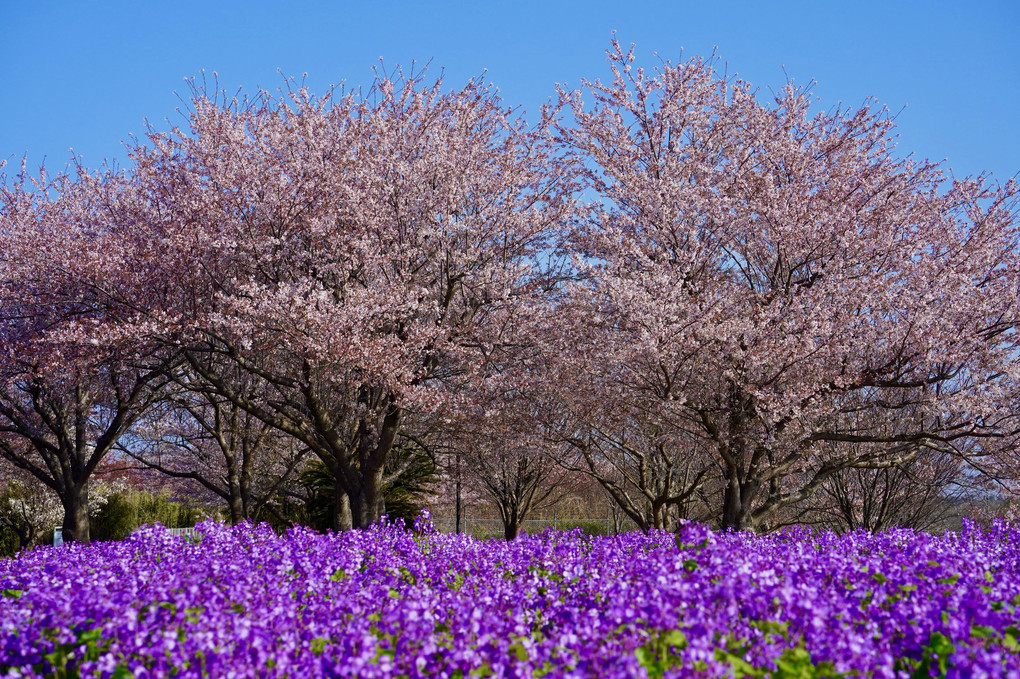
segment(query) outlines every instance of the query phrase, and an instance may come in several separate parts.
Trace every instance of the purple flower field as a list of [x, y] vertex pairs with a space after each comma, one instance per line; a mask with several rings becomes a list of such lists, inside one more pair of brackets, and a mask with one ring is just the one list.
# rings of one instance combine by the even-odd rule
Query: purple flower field
[[0, 565], [0, 676], [289, 677], [791, 677], [1020, 677], [1020, 530], [1005, 524], [938, 537], [910, 531], [815, 536], [803, 529], [765, 536], [713, 532], [688, 523], [679, 533], [628, 534], [609, 538], [550, 532], [505, 543], [391, 527], [324, 535], [298, 528], [278, 537], [267, 526], [230, 528], [205, 522], [197, 544], [155, 527], [122, 542], [37, 549]]

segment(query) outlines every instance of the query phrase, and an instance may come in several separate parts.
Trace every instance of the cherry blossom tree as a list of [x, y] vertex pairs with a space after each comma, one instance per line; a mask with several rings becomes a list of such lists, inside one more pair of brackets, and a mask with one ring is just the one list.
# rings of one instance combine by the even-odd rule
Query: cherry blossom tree
[[92, 367], [91, 373], [82, 372], [58, 379], [20, 361], [21, 372], [4, 376], [4, 385], [0, 390], [0, 455], [50, 488], [59, 496], [64, 512], [63, 524], [65, 541], [89, 542], [89, 483], [99, 464], [144, 410], [152, 404], [160, 381], [159, 372], [123, 368], [110, 362]]
[[99, 466], [142, 413], [158, 398], [166, 379], [164, 370], [172, 359], [157, 348], [102, 330], [118, 311], [95, 294], [81, 274], [89, 269], [86, 243], [102, 240], [105, 202], [92, 200], [97, 183], [87, 176], [30, 179], [24, 170], [13, 183], [2, 177], [0, 199], [0, 456], [54, 491], [63, 506], [64, 540], [89, 543], [89, 481]]
[[[666, 62], [649, 72], [635, 66], [634, 54], [615, 45], [609, 53], [613, 79], [586, 83], [583, 91], [561, 93], [573, 112], [573, 122], [559, 130], [584, 169], [587, 187], [598, 196], [569, 239], [584, 281], [569, 289], [575, 325], [621, 374], [611, 398], [627, 402], [648, 401], [647, 415], [689, 437], [692, 455], [707, 447], [716, 459], [724, 485], [719, 524], [747, 530], [767, 526], [773, 516], [809, 497], [841, 470], [898, 467], [929, 449], [960, 456], [991, 456], [1012, 446], [1016, 436], [1018, 263], [1015, 183], [996, 187], [985, 178], [950, 179], [938, 165], [897, 156], [891, 117], [869, 108], [813, 112], [807, 91], [789, 84], [767, 101], [742, 80], [718, 73], [712, 60], [694, 59], [679, 65]], [[559, 358], [575, 373], [585, 364], [576, 353]]]
[[[449, 398], [448, 380], [470, 368], [491, 347], [487, 340], [497, 311], [544, 293], [549, 277], [540, 257], [570, 208], [571, 187], [548, 132], [547, 115], [532, 129], [478, 80], [449, 93], [415, 74], [379, 77], [367, 94], [338, 92], [320, 99], [298, 89], [277, 100], [264, 93], [247, 101], [225, 101], [197, 90], [187, 130], [150, 134], [146, 145], [133, 148], [130, 186], [137, 209], [123, 233], [129, 281], [101, 285], [131, 295], [138, 312], [134, 331], [183, 349], [190, 369], [216, 394], [304, 446], [323, 461], [337, 485], [334, 527], [367, 526], [384, 512], [385, 463], [408, 416], [442, 408]], [[237, 390], [222, 370], [247, 372], [259, 397]]]

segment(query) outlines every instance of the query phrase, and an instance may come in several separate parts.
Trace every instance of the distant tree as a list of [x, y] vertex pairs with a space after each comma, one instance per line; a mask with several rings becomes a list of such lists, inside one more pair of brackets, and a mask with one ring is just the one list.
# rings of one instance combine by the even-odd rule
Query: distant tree
[[[232, 524], [263, 518], [265, 509], [303, 464], [308, 450], [292, 437], [282, 433], [206, 387], [186, 370], [176, 375], [177, 386], [135, 426], [131, 439], [120, 446], [124, 453], [145, 466], [172, 478], [191, 481], [225, 503]], [[244, 394], [244, 387], [236, 383], [232, 387]], [[242, 380], [246, 375], [242, 372], [236, 375]]]
[[547, 439], [560, 445], [559, 460], [565, 468], [591, 476], [631, 521], [643, 530], [674, 528], [678, 519], [707, 518], [697, 512], [702, 490], [712, 478], [716, 467], [703, 442], [689, 431], [684, 422], [676, 422], [669, 406], [653, 394], [642, 393], [646, 386], [625, 361], [631, 356], [629, 344], [617, 344], [616, 330], [598, 326], [598, 317], [576, 317], [579, 310], [569, 301], [558, 307], [544, 337], [544, 349], [550, 358], [545, 364], [546, 393], [541, 408]]
[[0, 483], [0, 525], [16, 537], [16, 544], [12, 546], [14, 552], [22, 550], [46, 540], [54, 527], [59, 525], [63, 514], [63, 508], [57, 495], [49, 488], [30, 475], [8, 464], [1, 464], [0, 469], [3, 477]]
[[531, 513], [552, 506], [569, 488], [570, 474], [557, 460], [553, 453], [556, 445], [547, 435], [543, 403], [530, 378], [534, 361], [539, 353], [535, 335], [528, 330], [535, 326], [537, 317], [548, 311], [548, 300], [543, 300], [507, 315], [487, 354], [485, 363], [462, 383], [457, 408], [449, 414], [439, 432], [447, 448], [455, 453], [456, 473], [496, 507], [503, 524], [505, 539], [512, 540], [518, 536], [521, 526]]
[[[722, 527], [760, 529], [849, 469], [902, 467], [927, 451], [973, 458], [1009, 449], [1017, 438], [1019, 259], [1015, 182], [996, 188], [983, 179], [946, 179], [937, 165], [896, 157], [890, 117], [867, 108], [811, 113], [808, 93], [790, 84], [765, 103], [746, 82], [717, 73], [712, 61], [666, 62], [651, 72], [635, 67], [633, 51], [611, 49], [612, 79], [561, 95], [573, 109], [573, 122], [560, 128], [562, 137], [580, 159], [588, 188], [599, 196], [568, 242], [584, 280], [570, 288], [571, 325], [585, 344], [558, 352], [559, 374], [580, 373], [593, 361], [610, 361], [620, 377], [606, 397], [622, 404], [648, 402], [638, 408], [690, 441], [691, 455], [712, 451], [724, 484], [718, 515]], [[908, 409], [913, 414], [897, 429], [888, 425]], [[847, 415], [864, 413], [864, 427]]]
[[961, 460], [937, 451], [925, 450], [912, 459], [897, 466], [878, 468], [847, 468], [833, 474], [823, 486], [819, 500], [825, 513], [832, 517], [832, 523], [841, 530], [863, 529], [877, 531], [896, 526], [926, 530], [931, 530], [947, 523], [969, 493], [965, 478], [961, 471]]
[[534, 420], [511, 417], [506, 412], [490, 413], [478, 414], [462, 431], [450, 432], [452, 446], [461, 448], [460, 452], [464, 475], [496, 508], [503, 523], [505, 539], [512, 540], [518, 536], [522, 525], [532, 512], [552, 506], [567, 489], [567, 471], [559, 465], [551, 453], [549, 444], [534, 432], [526, 429], [534, 424]]

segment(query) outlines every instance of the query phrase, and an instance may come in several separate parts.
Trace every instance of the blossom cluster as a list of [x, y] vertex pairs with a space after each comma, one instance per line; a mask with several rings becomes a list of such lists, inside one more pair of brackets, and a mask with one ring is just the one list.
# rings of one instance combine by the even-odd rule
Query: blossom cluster
[[172, 536], [165, 528], [148, 528], [122, 542], [39, 548], [0, 563], [0, 676], [429, 677], [779, 677], [870, 676], [1019, 677], [1020, 529], [1001, 522], [986, 530], [972, 525], [940, 537], [903, 529], [883, 533], [813, 534], [802, 527], [762, 536], [737, 532], [716, 533], [699, 524], [683, 524], [678, 532], [635, 533], [606, 537], [551, 531], [506, 542], [435, 533], [419, 522], [417, 532], [391, 525], [325, 535], [296, 527], [280, 537], [266, 526], [229, 527], [206, 521], [193, 540]]

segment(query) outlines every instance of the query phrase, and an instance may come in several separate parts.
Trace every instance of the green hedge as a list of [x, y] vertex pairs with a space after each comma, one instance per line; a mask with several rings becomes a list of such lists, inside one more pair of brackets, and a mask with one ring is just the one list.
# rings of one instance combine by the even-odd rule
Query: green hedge
[[0, 525], [0, 557], [13, 557], [18, 550], [20, 541], [18, 535], [8, 526], [4, 525]]
[[159, 523], [169, 528], [190, 527], [205, 517], [202, 512], [171, 500], [166, 493], [157, 494], [135, 490], [128, 490], [112, 494], [104, 505], [91, 520], [90, 531], [92, 540], [122, 540], [142, 525]]

